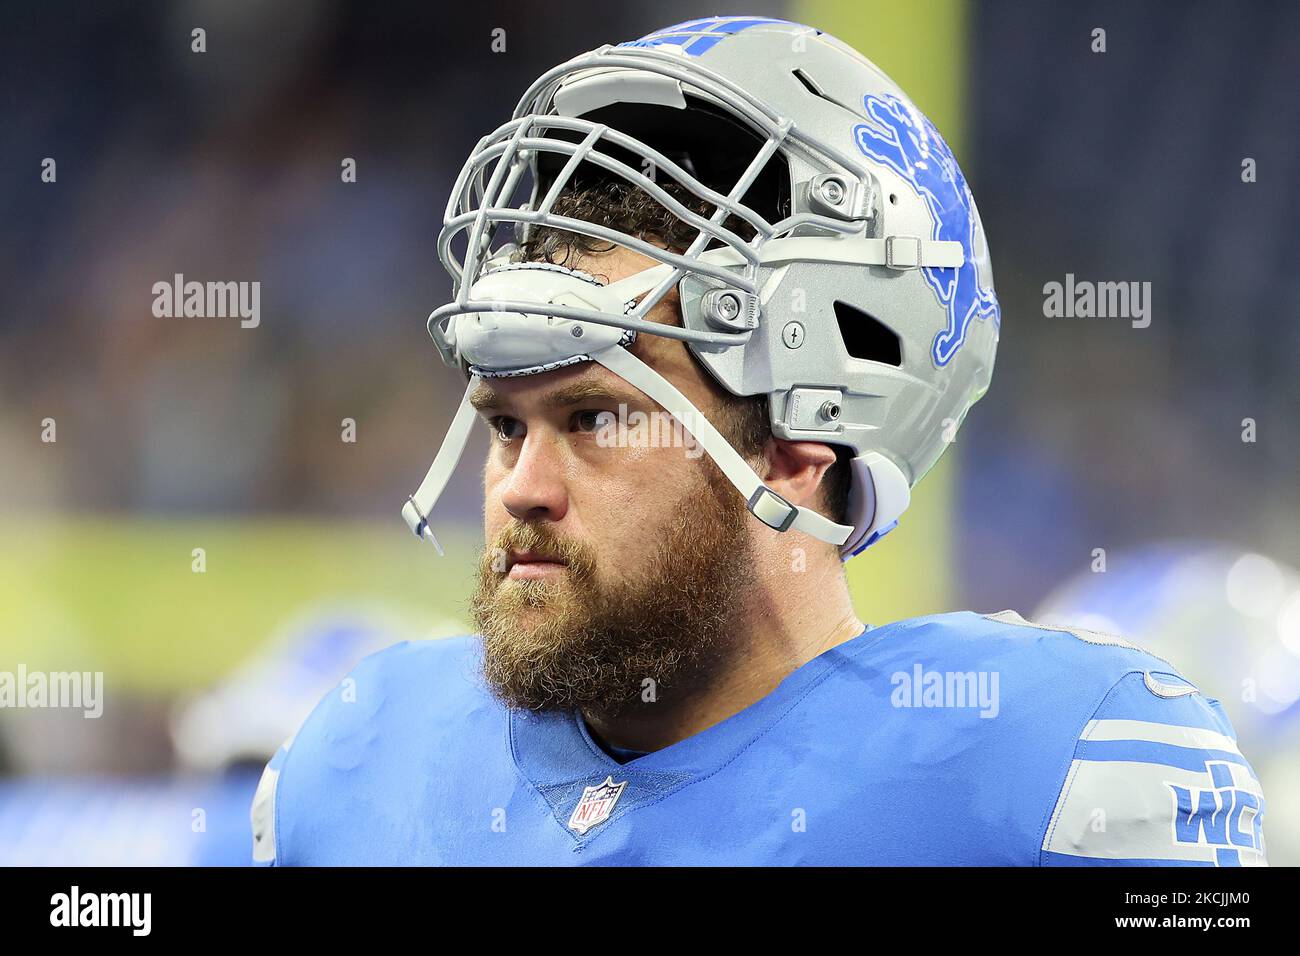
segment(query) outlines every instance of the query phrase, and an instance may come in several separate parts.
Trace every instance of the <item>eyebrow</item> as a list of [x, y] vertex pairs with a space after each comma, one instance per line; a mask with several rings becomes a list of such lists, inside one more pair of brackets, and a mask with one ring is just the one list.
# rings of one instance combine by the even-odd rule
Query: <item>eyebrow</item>
[[[546, 393], [541, 402], [545, 408], [565, 408], [591, 401], [605, 401], [635, 404], [640, 398], [641, 393], [616, 389], [597, 381], [577, 381], [560, 386]], [[494, 411], [509, 405], [509, 401], [486, 382], [481, 381], [470, 396], [470, 404], [479, 412]]]

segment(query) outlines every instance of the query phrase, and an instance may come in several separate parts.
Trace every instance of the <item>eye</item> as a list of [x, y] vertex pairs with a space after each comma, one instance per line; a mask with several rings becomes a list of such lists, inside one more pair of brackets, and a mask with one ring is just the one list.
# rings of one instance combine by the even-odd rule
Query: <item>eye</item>
[[614, 419], [613, 413], [607, 411], [585, 410], [573, 414], [573, 425], [579, 432], [594, 432], [613, 423]]
[[487, 424], [492, 431], [494, 438], [504, 443], [508, 443], [512, 441], [523, 437], [526, 433], [523, 423], [519, 420], [504, 416], [495, 416], [487, 420]]

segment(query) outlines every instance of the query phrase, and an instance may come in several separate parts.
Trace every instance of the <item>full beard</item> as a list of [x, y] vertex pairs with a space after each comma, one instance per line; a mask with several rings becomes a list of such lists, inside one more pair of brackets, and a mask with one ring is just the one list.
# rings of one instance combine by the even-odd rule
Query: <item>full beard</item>
[[[729, 628], [752, 574], [743, 501], [711, 462], [705, 462], [699, 489], [682, 496], [657, 540], [646, 543], [649, 556], [644, 572], [612, 579], [591, 546], [557, 536], [549, 524], [514, 522], [499, 534], [482, 559], [471, 612], [483, 639], [483, 676], [494, 694], [508, 706], [537, 711], [581, 709], [585, 714], [616, 718], [670, 694], [675, 697], [705, 688], [723, 666], [731, 651]], [[538, 551], [565, 560], [568, 570], [549, 580], [509, 580], [499, 558], [510, 549]]]

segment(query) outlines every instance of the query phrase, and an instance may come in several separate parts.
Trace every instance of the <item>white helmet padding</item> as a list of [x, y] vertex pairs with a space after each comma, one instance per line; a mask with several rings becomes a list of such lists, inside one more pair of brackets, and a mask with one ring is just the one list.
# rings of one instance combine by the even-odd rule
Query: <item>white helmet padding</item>
[[859, 554], [897, 526], [899, 518], [910, 504], [910, 485], [901, 470], [889, 459], [875, 452], [869, 452], [851, 459], [852, 477], [848, 499], [847, 518], [858, 531], [841, 547], [841, 558], [846, 559]]

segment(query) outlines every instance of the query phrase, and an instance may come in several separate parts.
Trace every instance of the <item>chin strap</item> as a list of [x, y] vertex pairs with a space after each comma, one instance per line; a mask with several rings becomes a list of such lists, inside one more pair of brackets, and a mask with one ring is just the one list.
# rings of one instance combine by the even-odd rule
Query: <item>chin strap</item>
[[758, 475], [707, 419], [682, 393], [658, 373], [623, 347], [614, 347], [595, 352], [591, 357], [656, 401], [687, 429], [746, 500], [749, 511], [763, 523], [778, 531], [797, 530], [829, 544], [842, 545], [854, 531], [853, 526], [837, 524], [811, 509], [794, 505], [764, 485]]
[[[748, 509], [758, 520], [778, 531], [797, 530], [829, 544], [843, 545], [854, 531], [852, 526], [838, 524], [810, 509], [794, 505], [764, 485], [757, 474], [695, 406], [675, 387], [650, 367], [620, 345], [593, 352], [591, 357], [657, 402], [686, 428], [746, 500]], [[472, 376], [440, 450], [421, 484], [402, 509], [402, 516], [416, 536], [432, 542], [441, 556], [444, 552], [429, 526], [428, 517], [456, 467], [467, 443], [476, 413], [468, 399], [479, 381], [479, 376]]]
[[479, 381], [479, 376], [472, 376], [442, 444], [429, 470], [414, 495], [410, 496], [402, 509], [402, 516], [416, 536], [430, 541], [441, 557], [445, 552], [428, 526], [428, 517], [455, 469], [467, 443], [476, 415], [469, 398]]

